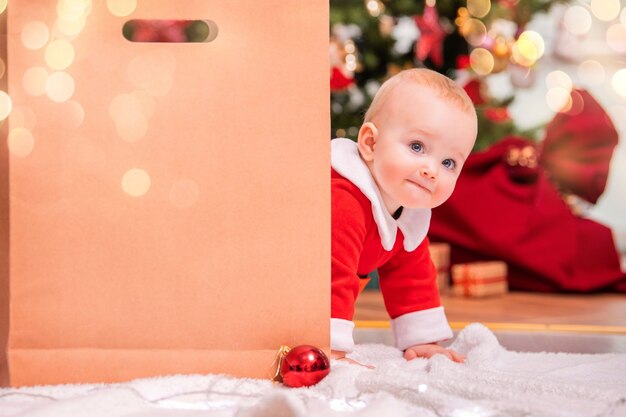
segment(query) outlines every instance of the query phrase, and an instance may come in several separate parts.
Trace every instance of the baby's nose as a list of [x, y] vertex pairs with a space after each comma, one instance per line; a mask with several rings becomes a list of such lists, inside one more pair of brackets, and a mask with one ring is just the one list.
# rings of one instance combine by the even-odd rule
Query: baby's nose
[[425, 178], [432, 180], [436, 179], [436, 169], [433, 168], [428, 166], [424, 166], [420, 168], [420, 175]]

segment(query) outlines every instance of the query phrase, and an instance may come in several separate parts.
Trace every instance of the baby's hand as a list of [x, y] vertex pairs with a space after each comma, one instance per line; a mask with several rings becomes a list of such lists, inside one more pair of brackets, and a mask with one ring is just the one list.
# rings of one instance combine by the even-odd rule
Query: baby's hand
[[365, 367], [371, 369], [375, 369], [375, 366], [371, 365], [362, 364], [350, 358], [346, 358], [346, 353], [342, 351], [332, 350], [331, 351], [331, 358], [337, 360], [339, 360]]
[[437, 344], [433, 343], [434, 344], [428, 344], [416, 345], [412, 346], [405, 350], [404, 355], [405, 360], [411, 360], [420, 357], [425, 358], [429, 358], [437, 354], [441, 354], [447, 356], [451, 360], [458, 363], [464, 363], [465, 359], [465, 356], [454, 351], [443, 347]]

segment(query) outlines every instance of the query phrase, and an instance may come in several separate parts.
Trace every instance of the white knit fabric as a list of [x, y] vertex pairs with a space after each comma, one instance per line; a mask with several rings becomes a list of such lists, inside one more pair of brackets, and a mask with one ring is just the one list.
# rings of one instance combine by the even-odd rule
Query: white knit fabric
[[136, 380], [128, 383], [45, 386], [17, 389], [0, 389], [0, 417], [148, 417], [156, 416], [179, 417], [371, 417], [448, 416], [503, 417], [508, 416], [553, 417], [626, 416], [626, 354], [519, 353], [504, 349], [493, 334], [482, 325], [474, 324], [464, 329], [451, 347], [468, 357], [464, 364], [455, 363], [440, 355], [427, 359], [404, 360], [401, 351], [393, 347], [379, 344], [358, 344], [350, 357], [362, 363], [374, 365], [375, 370], [341, 361], [331, 361], [331, 374], [311, 388], [290, 389], [266, 380], [240, 379], [217, 375], [174, 376]]

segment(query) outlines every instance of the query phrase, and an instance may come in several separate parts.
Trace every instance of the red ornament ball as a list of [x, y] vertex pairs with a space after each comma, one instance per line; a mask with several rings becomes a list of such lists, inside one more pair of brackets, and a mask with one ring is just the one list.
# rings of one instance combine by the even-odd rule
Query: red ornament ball
[[280, 373], [284, 385], [295, 388], [312, 386], [316, 384], [324, 378], [330, 371], [330, 361], [324, 352], [319, 348], [309, 345], [301, 345], [291, 349], [285, 356], [282, 361], [280, 368]]

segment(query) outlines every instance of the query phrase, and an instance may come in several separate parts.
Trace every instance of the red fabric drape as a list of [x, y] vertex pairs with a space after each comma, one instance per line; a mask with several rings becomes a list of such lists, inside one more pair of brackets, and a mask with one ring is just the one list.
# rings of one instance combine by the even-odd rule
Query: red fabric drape
[[547, 127], [546, 135], [539, 152], [539, 164], [535, 167], [512, 166], [506, 159], [512, 150], [536, 145], [527, 139], [508, 137], [482, 152], [472, 154], [467, 160], [452, 197], [442, 206], [434, 209], [429, 236], [434, 241], [444, 241], [451, 244], [451, 262], [456, 263], [481, 260], [503, 260], [509, 265], [509, 284], [512, 289], [550, 292], [561, 291], [584, 292], [604, 290], [626, 292], [626, 275], [620, 270], [619, 259], [610, 229], [596, 222], [574, 215], [557, 190], [573, 192], [591, 202], [596, 202], [605, 187], [611, 155], [617, 142], [617, 133], [605, 112], [588, 93], [580, 91], [584, 106], [581, 112], [560, 113]]

